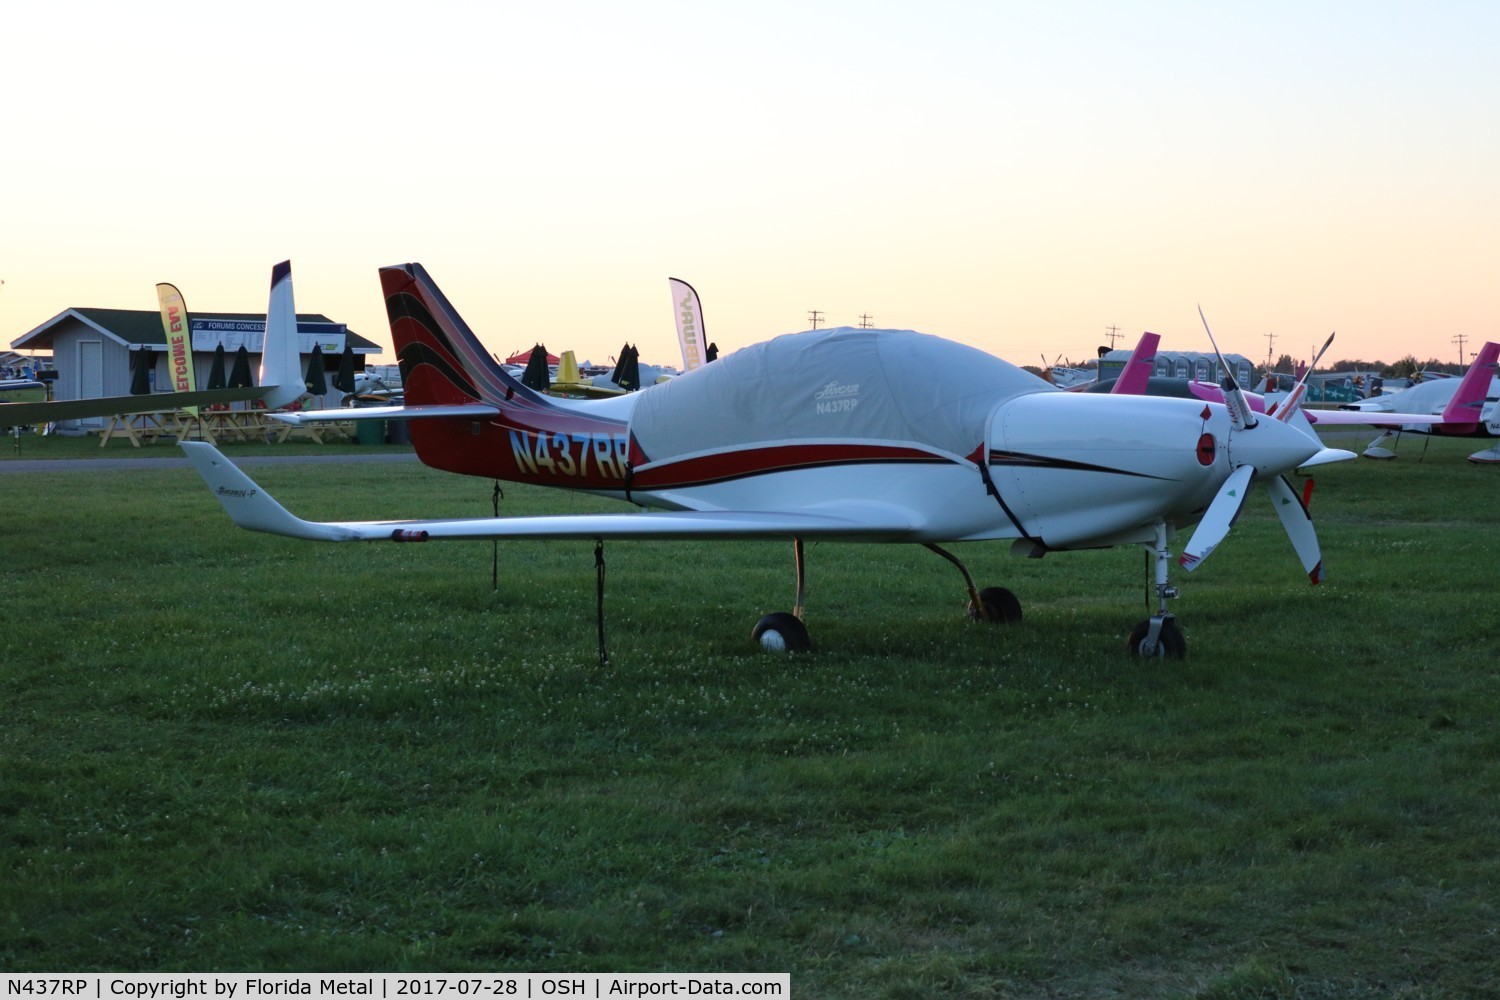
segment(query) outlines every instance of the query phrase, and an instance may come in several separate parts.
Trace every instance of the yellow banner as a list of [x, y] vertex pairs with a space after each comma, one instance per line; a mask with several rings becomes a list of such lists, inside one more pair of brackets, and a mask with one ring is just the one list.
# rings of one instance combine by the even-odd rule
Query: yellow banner
[[[180, 292], [172, 284], [160, 283], [156, 286], [168, 351], [168, 369], [174, 391], [181, 392], [195, 392], [195, 372], [191, 336], [185, 302]], [[198, 407], [187, 407], [194, 416], [198, 415]]]

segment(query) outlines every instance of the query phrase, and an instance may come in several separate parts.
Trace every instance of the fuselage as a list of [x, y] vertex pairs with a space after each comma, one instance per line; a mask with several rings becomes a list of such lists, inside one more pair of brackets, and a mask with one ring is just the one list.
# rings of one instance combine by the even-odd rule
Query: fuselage
[[[1196, 400], [1065, 393], [1017, 367], [971, 347], [913, 332], [836, 329], [788, 335], [737, 352], [650, 389], [609, 400], [559, 400], [506, 384], [473, 394], [499, 408], [495, 418], [423, 420], [413, 424], [413, 440], [423, 461], [438, 468], [488, 478], [589, 491], [647, 507], [709, 511], [835, 511], [898, 508], [911, 526], [889, 540], [924, 541], [1023, 538], [1049, 550], [1150, 540], [1159, 520], [1176, 527], [1196, 520], [1235, 465], [1258, 460], [1237, 454], [1226, 408]], [[1244, 441], [1280, 448], [1263, 463], [1269, 471], [1286, 471], [1319, 447], [1298, 431], [1276, 426]], [[404, 362], [408, 402], [434, 372]], [[467, 388], [479, 387], [484, 377], [470, 377]]]
[[1491, 378], [1483, 403], [1478, 407], [1479, 421], [1432, 425], [1402, 424], [1397, 421], [1380, 423], [1380, 413], [1442, 414], [1460, 390], [1463, 380], [1459, 378], [1447, 378], [1420, 383], [1388, 397], [1380, 397], [1347, 407], [1368, 414], [1370, 426], [1395, 428], [1414, 433], [1431, 433], [1462, 437], [1492, 437], [1500, 433], [1500, 380]]

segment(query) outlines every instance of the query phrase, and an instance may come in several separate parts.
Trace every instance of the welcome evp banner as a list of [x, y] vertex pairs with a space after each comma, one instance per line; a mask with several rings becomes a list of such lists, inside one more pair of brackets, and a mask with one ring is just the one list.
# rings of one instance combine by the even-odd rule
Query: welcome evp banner
[[[172, 284], [160, 283], [156, 285], [161, 315], [167, 342], [169, 372], [174, 391], [181, 392], [195, 392], [195, 376], [191, 338], [185, 302], [180, 292]], [[187, 408], [195, 417], [198, 413], [197, 406]]]

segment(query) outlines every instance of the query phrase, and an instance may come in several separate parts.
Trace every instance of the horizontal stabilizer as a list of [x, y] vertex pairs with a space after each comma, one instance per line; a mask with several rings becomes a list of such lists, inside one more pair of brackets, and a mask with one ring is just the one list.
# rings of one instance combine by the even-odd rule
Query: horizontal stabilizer
[[462, 417], [475, 418], [499, 416], [500, 409], [491, 404], [477, 402], [466, 404], [437, 404], [373, 407], [348, 407], [287, 413], [281, 412], [267, 414], [272, 420], [297, 426], [355, 420], [403, 420]]

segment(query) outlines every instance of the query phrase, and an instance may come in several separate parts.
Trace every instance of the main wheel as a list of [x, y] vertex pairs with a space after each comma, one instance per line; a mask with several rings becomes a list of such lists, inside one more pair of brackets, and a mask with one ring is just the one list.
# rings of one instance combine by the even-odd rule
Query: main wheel
[[1162, 623], [1158, 642], [1154, 651], [1149, 654], [1143, 649], [1151, 624], [1150, 620], [1143, 621], [1134, 628], [1127, 642], [1127, 649], [1130, 655], [1137, 658], [1184, 659], [1186, 651], [1185, 640], [1173, 619], [1168, 619]]
[[978, 592], [979, 603], [977, 607], [971, 600], [968, 610], [969, 617], [974, 620], [1002, 623], [1015, 623], [1022, 620], [1022, 612], [1019, 600], [1010, 590], [1000, 587], [987, 587]]
[[765, 616], [759, 620], [752, 631], [752, 639], [760, 644], [763, 649], [776, 652], [810, 652], [811, 646], [809, 635], [803, 622], [790, 613], [784, 612], [776, 612]]

